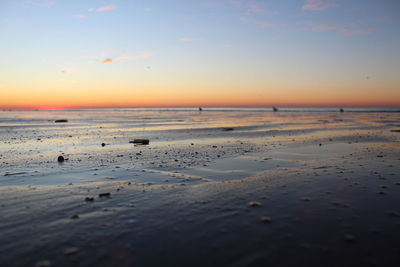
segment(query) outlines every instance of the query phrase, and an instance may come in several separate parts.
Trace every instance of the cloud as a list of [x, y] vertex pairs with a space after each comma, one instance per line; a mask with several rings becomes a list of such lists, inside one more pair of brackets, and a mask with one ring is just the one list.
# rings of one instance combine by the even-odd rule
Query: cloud
[[148, 52], [144, 51], [146, 52], [141, 52], [139, 55], [139, 57], [144, 58], [148, 58], [153, 56], [157, 54], [156, 52]]
[[91, 8], [87, 10], [90, 12], [101, 12], [115, 10], [117, 7], [114, 5], [108, 5], [106, 6], [100, 7], [96, 9], [95, 8]]
[[131, 55], [123, 54], [117, 57], [117, 60], [128, 60], [145, 59], [151, 57], [157, 54], [156, 52], [144, 51], [145, 52], [141, 52], [137, 55]]
[[106, 58], [108, 59], [105, 59], [99, 63], [103, 64], [108, 64], [113, 62], [114, 61], [110, 58]]
[[373, 32], [373, 29], [343, 29], [339, 31], [345, 36], [360, 35], [364, 35], [369, 34]]
[[258, 3], [253, 3], [249, 4], [249, 8], [248, 6], [250, 12], [257, 13], [263, 13], [264, 11], [263, 7]]
[[303, 10], [323, 10], [329, 8], [331, 8], [337, 6], [337, 5], [334, 1], [330, 0], [306, 0], [305, 4], [302, 7]]
[[87, 17], [83, 14], [76, 14], [72, 16], [79, 19], [83, 19]]
[[247, 23], [253, 24], [263, 27], [273, 27], [277, 25], [269, 23], [262, 21], [261, 21], [251, 18], [240, 18], [240, 21]]
[[185, 42], [191, 42], [195, 40], [195, 38], [183, 37], [179, 39], [180, 41]]

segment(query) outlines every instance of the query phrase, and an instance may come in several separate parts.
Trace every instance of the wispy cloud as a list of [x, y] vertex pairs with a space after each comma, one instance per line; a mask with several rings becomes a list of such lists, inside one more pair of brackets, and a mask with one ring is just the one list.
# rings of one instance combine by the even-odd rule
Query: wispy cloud
[[74, 18], [83, 19], [87, 17], [83, 14], [77, 14], [73, 15]]
[[305, 4], [302, 7], [303, 10], [323, 10], [329, 8], [331, 8], [337, 6], [337, 4], [335, 1], [331, 0], [306, 0]]
[[195, 40], [195, 38], [185, 37], [183, 37], [179, 39], [180, 41], [185, 42], [191, 42]]
[[345, 36], [360, 35], [364, 35], [369, 34], [373, 32], [373, 29], [343, 29], [339, 31]]
[[110, 58], [106, 58], [108, 59], [105, 59], [99, 63], [103, 64], [108, 64], [113, 62], [114, 61]]
[[259, 3], [250, 3], [248, 7], [250, 12], [255, 13], [263, 13], [264, 11], [264, 10], [263, 6]]
[[261, 27], [273, 27], [277, 25], [270, 23], [258, 20], [251, 18], [240, 18], [240, 22], [241, 21], [245, 23], [248, 23], [260, 26]]
[[156, 52], [146, 51], [142, 52], [141, 52], [137, 55], [133, 55], [123, 54], [117, 57], [117, 60], [128, 60], [145, 59], [151, 57], [157, 54]]
[[114, 5], [109, 5], [105, 6], [97, 8], [91, 8], [87, 10], [90, 12], [101, 12], [115, 10], [117, 7]]

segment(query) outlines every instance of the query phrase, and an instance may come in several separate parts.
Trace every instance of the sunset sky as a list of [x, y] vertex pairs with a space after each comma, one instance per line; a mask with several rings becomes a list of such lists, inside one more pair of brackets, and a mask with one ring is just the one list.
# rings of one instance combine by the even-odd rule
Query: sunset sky
[[0, 4], [0, 26], [2, 59], [0, 63], [0, 108], [40, 108], [150, 107], [245, 106], [400, 106], [400, 0], [186, 0], [154, 0], [142, 1], [128, 0], [102, 1], [44, 0], [2, 0]]

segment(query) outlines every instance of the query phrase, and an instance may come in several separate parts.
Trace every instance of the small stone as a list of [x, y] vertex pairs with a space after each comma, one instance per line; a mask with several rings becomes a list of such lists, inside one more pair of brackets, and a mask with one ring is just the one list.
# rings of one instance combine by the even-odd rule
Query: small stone
[[72, 255], [77, 253], [78, 251], [79, 250], [75, 247], [71, 247], [64, 250], [64, 252], [65, 255]]
[[257, 207], [263, 205], [259, 202], [255, 201], [251, 201], [247, 204], [249, 204], [249, 206], [253, 207]]
[[101, 146], [103, 147], [107, 144], [104, 143], [102, 143]]
[[50, 261], [48, 260], [40, 260], [42, 261], [38, 261], [35, 265], [37, 267], [48, 267], [52, 265]]
[[100, 199], [102, 197], [111, 197], [111, 193], [109, 192], [105, 193], [100, 193], [99, 195]]
[[355, 237], [352, 235], [348, 235], [350, 234], [344, 236], [344, 240], [348, 243], [354, 243], [355, 241]]
[[57, 161], [60, 162], [64, 162], [64, 160], [65, 160], [63, 156], [58, 156], [58, 157]]
[[80, 216], [76, 214], [72, 216], [71, 215], [71, 219], [78, 219], [79, 217]]
[[264, 216], [261, 217], [261, 222], [266, 223], [270, 223], [272, 221], [270, 217]]
[[94, 197], [87, 197], [86, 196], [85, 201], [90, 202], [94, 201]]
[[400, 217], [400, 214], [394, 211], [388, 211], [387, 214], [388, 215], [392, 217]]

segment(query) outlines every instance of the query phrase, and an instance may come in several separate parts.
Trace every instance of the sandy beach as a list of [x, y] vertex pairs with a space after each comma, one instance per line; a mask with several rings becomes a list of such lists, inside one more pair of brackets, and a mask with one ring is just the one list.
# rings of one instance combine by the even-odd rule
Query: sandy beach
[[[117, 109], [107, 110], [33, 111], [0, 111], [0, 266], [397, 266], [400, 259], [400, 127], [400, 113], [374, 110], [281, 110], [277, 112], [260, 109], [224, 110], [153, 110]], [[136, 145], [128, 142], [136, 138], [149, 138], [150, 145]], [[60, 154], [65, 158], [64, 162], [56, 162]], [[68, 122], [54, 123], [62, 118]]]

